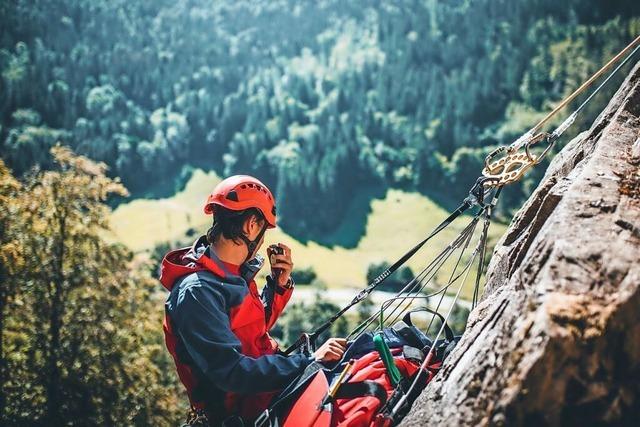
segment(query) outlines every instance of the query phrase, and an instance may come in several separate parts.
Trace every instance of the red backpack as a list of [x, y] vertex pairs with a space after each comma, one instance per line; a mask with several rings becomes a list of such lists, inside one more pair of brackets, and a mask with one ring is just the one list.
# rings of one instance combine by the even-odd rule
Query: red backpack
[[[435, 344], [431, 360], [426, 365], [424, 370], [419, 369], [433, 345], [427, 337], [413, 325], [409, 312], [402, 321], [375, 334], [366, 333], [350, 344], [340, 363], [329, 369], [317, 363], [310, 365], [296, 382], [283, 391], [267, 411], [256, 420], [256, 427], [274, 426], [291, 427], [309, 426], [320, 427], [344, 427], [387, 426], [395, 424], [407, 413], [414, 400], [438, 371], [444, 359], [453, 348], [459, 337], [454, 337], [450, 328], [445, 325], [445, 338]], [[387, 350], [375, 345], [382, 340]], [[397, 408], [402, 399], [402, 404]]]

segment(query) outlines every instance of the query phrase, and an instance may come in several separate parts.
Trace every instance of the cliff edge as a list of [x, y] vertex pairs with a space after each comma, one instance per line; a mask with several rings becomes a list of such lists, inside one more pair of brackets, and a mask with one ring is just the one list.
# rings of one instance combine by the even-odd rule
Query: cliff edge
[[635, 67], [590, 130], [573, 139], [553, 160], [539, 186], [514, 218], [508, 230], [496, 247], [489, 267], [483, 300], [471, 314], [464, 337], [441, 371], [418, 399], [401, 425], [569, 425], [636, 424], [640, 415], [640, 62]]

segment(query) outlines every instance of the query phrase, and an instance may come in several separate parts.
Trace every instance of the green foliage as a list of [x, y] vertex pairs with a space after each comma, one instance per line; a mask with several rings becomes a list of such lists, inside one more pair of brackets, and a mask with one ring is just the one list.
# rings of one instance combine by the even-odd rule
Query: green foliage
[[[366, 186], [413, 188], [428, 192], [462, 196], [478, 174], [478, 160], [487, 147], [511, 142], [640, 31], [640, 3], [625, 1], [484, 0], [459, 2], [321, 1], [270, 0], [209, 2], [204, 0], [79, 2], [59, 0], [33, 2], [14, 0], [0, 7], [3, 29], [0, 48], [0, 141], [2, 156], [19, 176], [34, 164], [52, 168], [49, 147], [62, 139], [78, 152], [105, 163], [137, 194], [145, 194], [159, 182], [170, 183], [186, 165], [216, 169], [220, 173], [253, 173], [261, 176], [277, 193], [282, 227], [302, 238], [329, 235], [347, 214], [352, 196]], [[579, 119], [574, 129], [586, 127], [614, 89], [613, 83]], [[537, 176], [532, 176], [503, 200], [507, 210], [517, 206]]]
[[0, 366], [2, 376], [0, 418], [7, 425], [171, 425], [176, 423], [179, 391], [171, 360], [166, 353], [160, 331], [162, 311], [158, 309], [157, 282], [151, 277], [147, 263], [136, 258], [121, 245], [106, 242], [103, 237], [108, 229], [107, 221], [109, 210], [104, 201], [112, 194], [126, 195], [126, 191], [120, 183], [105, 176], [106, 166], [75, 155], [68, 149], [57, 146], [51, 150], [56, 167], [50, 171], [33, 174], [23, 183], [16, 180], [0, 160], [0, 229], [0, 274], [2, 303], [0, 313]]
[[312, 267], [302, 269], [298, 268], [292, 271], [291, 275], [296, 284], [310, 284], [316, 280], [317, 275], [315, 271]]

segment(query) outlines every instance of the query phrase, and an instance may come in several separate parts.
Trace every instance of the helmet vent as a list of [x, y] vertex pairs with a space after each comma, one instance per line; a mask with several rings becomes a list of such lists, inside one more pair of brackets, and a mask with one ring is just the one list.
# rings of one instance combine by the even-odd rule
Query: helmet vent
[[226, 199], [236, 202], [238, 202], [239, 201], [238, 196], [236, 192], [232, 190], [226, 195]]

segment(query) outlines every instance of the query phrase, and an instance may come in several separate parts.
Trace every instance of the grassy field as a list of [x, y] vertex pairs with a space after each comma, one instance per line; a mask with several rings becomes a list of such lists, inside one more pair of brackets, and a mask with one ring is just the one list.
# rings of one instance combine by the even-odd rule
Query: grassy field
[[[304, 244], [294, 239], [278, 228], [267, 233], [266, 244], [282, 242], [292, 247], [294, 263], [298, 267], [313, 267], [319, 277], [329, 288], [344, 287], [361, 287], [366, 284], [365, 276], [369, 264], [384, 261], [393, 262], [420, 240], [448, 215], [446, 211], [423, 195], [396, 190], [389, 190], [383, 199], [373, 199], [364, 234], [355, 248], [347, 249], [337, 246], [329, 247], [310, 242]], [[184, 190], [169, 198], [153, 200], [138, 199], [119, 206], [112, 214], [111, 223], [115, 239], [119, 240], [136, 252], [147, 250], [162, 242], [184, 240], [187, 229], [194, 229], [198, 235], [205, 233], [212, 219], [202, 213], [202, 205], [208, 193], [221, 179], [215, 174], [196, 170]], [[416, 272], [420, 271], [439, 251], [445, 247], [466, 224], [469, 217], [459, 219], [448, 229], [438, 235], [409, 261], [408, 265]], [[505, 227], [495, 223], [491, 228], [491, 240], [495, 241], [504, 231]], [[436, 278], [438, 282], [446, 281], [451, 267], [446, 265]], [[471, 282], [468, 284], [463, 296], [470, 297]]]

